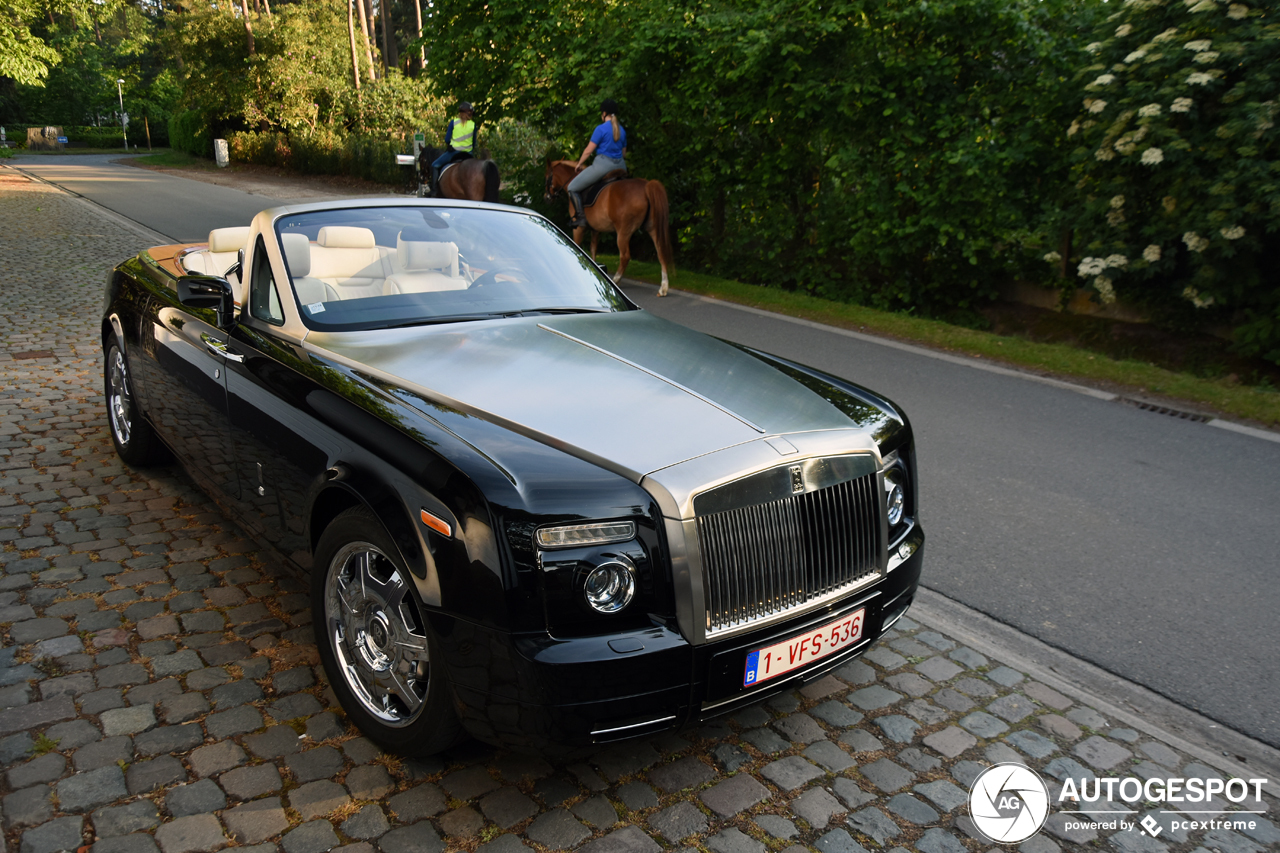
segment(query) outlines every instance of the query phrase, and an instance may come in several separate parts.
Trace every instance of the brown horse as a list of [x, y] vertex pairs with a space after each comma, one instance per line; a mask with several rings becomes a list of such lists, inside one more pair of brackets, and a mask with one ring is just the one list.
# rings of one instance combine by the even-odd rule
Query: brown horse
[[[586, 211], [587, 226], [591, 228], [591, 257], [595, 259], [600, 232], [616, 232], [619, 255], [618, 269], [612, 277], [615, 282], [621, 279], [630, 260], [629, 242], [632, 234], [641, 229], [648, 233], [656, 248], [662, 272], [659, 296], [668, 295], [669, 273], [673, 272], [672, 253], [668, 222], [668, 201], [665, 188], [659, 181], [629, 178], [607, 184]], [[546, 196], [548, 200], [565, 189], [577, 174], [574, 161], [549, 161], [546, 170]], [[574, 240], [581, 246], [584, 228], [580, 227], [574, 230]]]
[[[447, 166], [440, 180], [440, 196], [446, 198], [498, 203], [499, 197], [500, 173], [493, 160], [466, 159]], [[424, 148], [419, 157], [420, 168], [424, 175], [430, 175], [431, 163], [441, 154], [437, 149]]]

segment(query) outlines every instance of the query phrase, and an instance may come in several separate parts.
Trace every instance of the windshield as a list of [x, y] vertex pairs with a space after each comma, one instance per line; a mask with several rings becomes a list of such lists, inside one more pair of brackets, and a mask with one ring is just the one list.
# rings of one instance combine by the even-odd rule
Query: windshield
[[276, 227], [302, 317], [309, 329], [333, 331], [376, 329], [543, 313], [613, 312], [633, 307], [592, 262], [546, 219], [521, 213], [479, 209], [407, 206], [359, 208], [302, 213], [279, 218]]

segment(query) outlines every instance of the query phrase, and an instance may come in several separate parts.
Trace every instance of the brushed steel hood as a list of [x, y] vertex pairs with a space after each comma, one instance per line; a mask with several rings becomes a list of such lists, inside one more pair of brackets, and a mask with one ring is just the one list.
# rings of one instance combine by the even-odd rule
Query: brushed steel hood
[[307, 334], [304, 347], [430, 399], [492, 421], [617, 472], [638, 483], [650, 473], [727, 448], [775, 435], [854, 428], [850, 418], [812, 391], [763, 362], [723, 342], [638, 310], [610, 314], [546, 315], [380, 331]]

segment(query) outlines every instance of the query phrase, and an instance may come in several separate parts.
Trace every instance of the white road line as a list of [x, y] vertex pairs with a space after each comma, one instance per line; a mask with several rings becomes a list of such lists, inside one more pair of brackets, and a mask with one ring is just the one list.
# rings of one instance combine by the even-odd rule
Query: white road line
[[[1117, 394], [1050, 377], [988, 363], [972, 357], [954, 355], [894, 340], [866, 334], [714, 298], [672, 288], [668, 296], [677, 296], [784, 321], [929, 358], [1005, 376], [1036, 382], [1105, 401], [1113, 401], [1120, 398]], [[1207, 425], [1272, 442], [1280, 443], [1280, 433], [1215, 418], [1205, 422]], [[621, 283], [647, 287], [657, 287], [646, 282], [624, 277]]]
[[1239, 424], [1215, 418], [1208, 421], [1207, 425], [1269, 441], [1280, 443], [1280, 434], [1262, 429]]

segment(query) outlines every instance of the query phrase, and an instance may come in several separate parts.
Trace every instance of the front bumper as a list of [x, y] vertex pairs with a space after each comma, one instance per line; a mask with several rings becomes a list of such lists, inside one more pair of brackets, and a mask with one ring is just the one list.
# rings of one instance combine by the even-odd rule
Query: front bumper
[[[659, 625], [625, 633], [563, 639], [542, 635], [519, 636], [443, 616], [431, 620], [444, 648], [459, 715], [469, 732], [478, 739], [504, 746], [551, 751], [639, 737], [700, 722], [729, 713], [818, 678], [864, 653], [906, 610], [914, 599], [923, 559], [923, 533], [917, 531], [914, 551], [878, 582], [793, 619], [719, 641], [693, 646], [671, 627]], [[866, 607], [863, 641], [750, 690], [741, 687], [746, 658], [751, 651], [797, 635], [861, 608]]]

